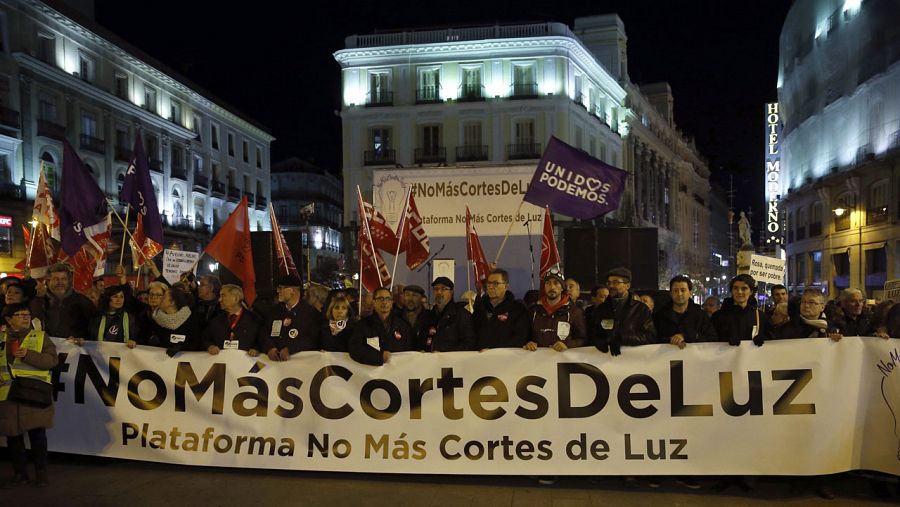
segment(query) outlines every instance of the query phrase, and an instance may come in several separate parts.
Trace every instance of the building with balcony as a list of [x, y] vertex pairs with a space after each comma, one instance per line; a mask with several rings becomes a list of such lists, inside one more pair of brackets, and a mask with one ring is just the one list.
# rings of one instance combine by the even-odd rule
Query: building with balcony
[[343, 49], [334, 53], [342, 73], [342, 102], [344, 201], [344, 225], [357, 222], [355, 188], [372, 189], [373, 168], [416, 167], [489, 167], [537, 164], [551, 135], [629, 173], [625, 197], [618, 211], [592, 223], [577, 224], [564, 217], [553, 217], [557, 226], [642, 226], [659, 228], [660, 277], [676, 273], [704, 274], [709, 260], [708, 217], [709, 168], [690, 139], [684, 137], [674, 124], [671, 89], [664, 83], [637, 87], [628, 77], [626, 33], [620, 17], [614, 14], [577, 18], [572, 28], [562, 23], [499, 25], [348, 36]]
[[[69, 141], [119, 210], [118, 196], [136, 135], [141, 135], [150, 161], [152, 179], [165, 230], [166, 244], [197, 251], [207, 243], [211, 232], [226, 219], [238, 197], [245, 194], [251, 199], [251, 220], [261, 229], [268, 221], [265, 210], [269, 193], [269, 151], [273, 138], [266, 130], [95, 23], [91, 11], [73, 9], [64, 2], [25, 0], [0, 1], [0, 113], [0, 192], [7, 192], [13, 200], [2, 199], [0, 214], [14, 216], [13, 236], [29, 219], [41, 164], [54, 191], [58, 191], [62, 167], [62, 139]], [[23, 246], [8, 256], [0, 251], [0, 270], [6, 271], [25, 255]], [[13, 244], [22, 244], [19, 234]]]
[[[271, 191], [272, 203], [281, 228], [285, 233], [285, 237], [299, 267], [302, 255], [304, 264], [308, 253], [313, 270], [323, 266], [329, 261], [339, 259], [343, 251], [343, 237], [341, 231], [343, 211], [343, 186], [340, 180], [330, 172], [298, 158], [292, 158], [273, 164], [271, 171]], [[302, 215], [300, 210], [313, 203], [315, 210], [309, 217]]]
[[808, 286], [823, 286], [834, 297], [841, 288], [862, 288], [870, 298], [883, 288], [884, 281], [900, 277], [900, 207], [898, 203], [900, 176], [900, 28], [895, 21], [900, 18], [900, 5], [890, 0], [797, 0], [789, 11], [780, 36], [778, 95], [783, 119], [781, 173], [783, 208], [786, 218], [785, 242], [790, 286], [798, 291]]

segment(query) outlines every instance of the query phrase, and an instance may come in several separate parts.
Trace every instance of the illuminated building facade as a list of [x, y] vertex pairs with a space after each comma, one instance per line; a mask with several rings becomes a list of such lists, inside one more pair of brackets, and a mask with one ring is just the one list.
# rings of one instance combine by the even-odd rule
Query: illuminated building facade
[[[295, 244], [302, 245], [302, 255], [305, 261], [309, 247], [311, 267], [316, 268], [322, 266], [326, 258], [339, 259], [343, 250], [343, 237], [341, 231], [343, 208], [343, 189], [341, 181], [328, 171], [297, 158], [292, 158], [272, 165], [271, 174], [271, 197], [278, 221], [295, 256], [295, 263], [300, 263], [300, 250], [295, 250]], [[303, 215], [302, 208], [313, 203], [315, 210], [308, 218]], [[295, 237], [293, 231], [299, 232], [298, 242], [291, 242]]]
[[890, 279], [900, 277], [900, 207], [897, 175], [900, 170], [900, 25], [900, 3], [888, 0], [797, 0], [790, 9], [781, 33], [778, 93], [783, 123], [781, 154], [781, 187], [786, 224], [785, 237], [790, 286], [797, 290], [810, 286], [826, 286], [831, 296], [848, 287], [864, 289], [870, 298]]
[[[677, 131], [672, 114], [672, 95], [666, 83], [639, 87], [628, 80], [625, 28], [616, 14], [577, 18], [572, 28], [560, 23], [486, 26], [348, 36], [344, 48], [334, 54], [342, 73], [342, 104], [344, 200], [344, 224], [349, 226], [357, 221], [355, 188], [371, 189], [374, 168], [445, 166], [495, 166], [537, 164], [551, 135], [631, 174], [622, 206], [599, 223], [660, 228], [661, 273], [703, 273], [708, 263], [708, 169], [692, 144]], [[565, 218], [560, 217], [555, 224], [566, 228]]]
[[42, 161], [53, 191], [58, 191], [62, 167], [62, 139], [68, 140], [95, 176], [100, 187], [118, 206], [118, 195], [136, 135], [141, 132], [151, 167], [151, 174], [165, 229], [167, 245], [198, 251], [244, 195], [249, 196], [251, 222], [267, 228], [266, 206], [269, 196], [269, 154], [273, 137], [265, 130], [227, 108], [194, 85], [93, 22], [91, 10], [73, 10], [64, 3], [29, 0], [0, 0], [0, 135], [0, 215], [13, 216], [12, 248], [0, 254], [0, 270], [9, 271], [24, 255], [20, 224], [28, 222]]

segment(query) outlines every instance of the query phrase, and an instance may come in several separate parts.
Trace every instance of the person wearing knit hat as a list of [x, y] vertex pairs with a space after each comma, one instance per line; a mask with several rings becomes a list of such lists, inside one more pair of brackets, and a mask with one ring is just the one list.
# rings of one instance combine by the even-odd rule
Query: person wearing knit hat
[[536, 304], [530, 308], [531, 326], [531, 339], [524, 345], [525, 350], [535, 351], [539, 347], [550, 347], [557, 351], [563, 351], [569, 348], [580, 347], [586, 345], [586, 325], [583, 311], [572, 302], [565, 291], [564, 278], [558, 270], [552, 269], [542, 277], [542, 295]]
[[655, 343], [659, 343], [649, 307], [633, 296], [631, 289], [631, 271], [624, 267], [617, 267], [607, 272], [607, 286], [609, 290], [609, 297], [591, 313], [591, 321], [588, 326], [592, 343], [603, 352], [610, 352], [613, 356], [620, 355], [621, 346], [635, 346]]

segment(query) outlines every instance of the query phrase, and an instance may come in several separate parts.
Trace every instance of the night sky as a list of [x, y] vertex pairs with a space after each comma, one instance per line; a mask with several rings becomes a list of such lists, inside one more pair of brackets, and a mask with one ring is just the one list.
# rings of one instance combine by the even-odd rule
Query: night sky
[[756, 0], [751, 2], [689, 1], [599, 1], [549, 2], [485, 2], [355, 1], [319, 2], [257, 2], [238, 4], [158, 0], [136, 9], [135, 3], [118, 0], [96, 0], [96, 18], [99, 23], [269, 129], [277, 139], [272, 146], [272, 162], [295, 156], [309, 160], [341, 176], [340, 120], [333, 112], [340, 108], [340, 72], [332, 52], [344, 47], [344, 38], [352, 34], [484, 24], [557, 21], [572, 25], [574, 17], [615, 12], [623, 19], [628, 39], [629, 73], [635, 84], [669, 81], [675, 100], [676, 122], [687, 135], [695, 137], [700, 151], [710, 162], [714, 180], [726, 187], [732, 174], [735, 189], [745, 189], [735, 202], [736, 207], [753, 206], [754, 222], [762, 216], [764, 128], [763, 103], [775, 100], [779, 33], [791, 2], [787, 0]]

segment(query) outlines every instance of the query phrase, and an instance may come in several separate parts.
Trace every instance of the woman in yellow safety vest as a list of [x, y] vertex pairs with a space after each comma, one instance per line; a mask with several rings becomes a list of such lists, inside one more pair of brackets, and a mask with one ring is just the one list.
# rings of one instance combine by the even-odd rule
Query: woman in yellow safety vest
[[12, 304], [5, 306], [0, 314], [6, 324], [6, 329], [0, 333], [0, 435], [5, 436], [13, 464], [14, 475], [11, 480], [2, 485], [4, 489], [24, 485], [29, 482], [24, 436], [27, 431], [31, 446], [36, 473], [35, 486], [42, 487], [48, 485], [47, 468], [47, 447], [46, 428], [51, 427], [54, 415], [53, 404], [45, 408], [39, 408], [7, 399], [13, 377], [27, 377], [51, 383], [51, 370], [57, 366], [58, 360], [54, 344], [44, 332], [31, 329], [31, 312], [26, 304]]

